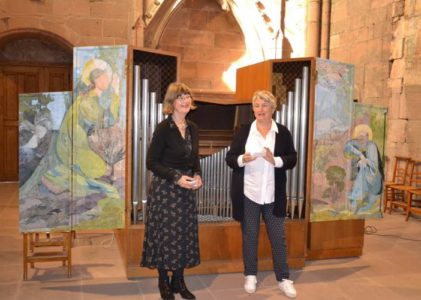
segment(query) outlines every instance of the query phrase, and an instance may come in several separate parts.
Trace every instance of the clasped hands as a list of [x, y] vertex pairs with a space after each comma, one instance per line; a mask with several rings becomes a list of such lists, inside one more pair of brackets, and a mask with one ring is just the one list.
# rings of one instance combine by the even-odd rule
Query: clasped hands
[[362, 154], [361, 153], [360, 158], [357, 164], [358, 164], [359, 167], [366, 167], [368, 164], [369, 160]]
[[203, 184], [200, 176], [198, 175], [193, 176], [195, 177], [191, 177], [186, 175], [182, 175], [178, 181], [177, 180], [177, 184], [181, 187], [188, 189], [195, 190], [199, 189], [202, 185]]
[[269, 148], [265, 147], [264, 150], [265, 150], [263, 155], [261, 156], [255, 156], [248, 152], [244, 153], [242, 159], [243, 163], [247, 163], [253, 161], [258, 157], [261, 157], [273, 165], [275, 165], [275, 160], [273, 154], [270, 150]]

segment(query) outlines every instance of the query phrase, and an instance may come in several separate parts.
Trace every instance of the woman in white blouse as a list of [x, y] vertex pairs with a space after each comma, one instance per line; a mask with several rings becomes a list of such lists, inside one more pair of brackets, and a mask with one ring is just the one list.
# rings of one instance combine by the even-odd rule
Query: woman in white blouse
[[235, 136], [226, 157], [226, 162], [233, 170], [231, 192], [234, 219], [241, 222], [244, 271], [245, 279], [244, 289], [248, 293], [255, 293], [257, 283], [257, 259], [258, 239], [261, 215], [265, 222], [272, 249], [275, 275], [280, 289], [285, 295], [291, 298], [296, 298], [296, 291], [292, 282], [289, 278], [289, 270], [287, 260], [287, 250], [285, 238], [284, 219], [286, 215], [286, 170], [294, 167], [297, 160], [297, 154], [294, 147], [291, 134], [286, 127], [276, 123], [272, 118], [276, 108], [275, 97], [269, 91], [258, 91], [253, 94], [252, 104], [255, 120], [252, 124], [242, 127]]

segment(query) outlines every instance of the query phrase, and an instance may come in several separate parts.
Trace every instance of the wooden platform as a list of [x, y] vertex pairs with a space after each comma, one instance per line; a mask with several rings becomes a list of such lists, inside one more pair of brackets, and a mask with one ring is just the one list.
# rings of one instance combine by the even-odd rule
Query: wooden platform
[[337, 221], [309, 222], [307, 253], [306, 260], [328, 259], [335, 258], [352, 257], [361, 256], [363, 252], [365, 219], [358, 219], [356, 220], [341, 220]]
[[[361, 256], [363, 252], [365, 220], [328, 221], [312, 223], [305, 220], [286, 220], [286, 229], [289, 267], [295, 269], [305, 267], [305, 260], [311, 260]], [[225, 223], [200, 223], [199, 228], [199, 237], [201, 256], [201, 265], [186, 270], [186, 274], [214, 274], [236, 272], [242, 272], [243, 268], [241, 244], [241, 230], [238, 222], [227, 222]], [[131, 225], [126, 229], [114, 230], [126, 268], [127, 278], [150, 277], [157, 276], [156, 270], [140, 267], [141, 250], [143, 245], [144, 225]], [[259, 239], [259, 270], [273, 270], [270, 246], [264, 224], [262, 224]]]
[[[186, 269], [186, 274], [207, 274], [218, 273], [239, 272], [243, 271], [241, 240], [241, 231], [239, 223], [235, 222], [227, 222], [223, 223], [200, 223], [199, 228], [199, 237], [201, 256], [201, 265], [190, 269]], [[144, 225], [131, 225], [127, 230], [116, 230], [115, 233], [120, 246], [120, 250], [127, 267], [127, 278], [149, 277], [156, 276], [158, 271], [145, 268], [139, 266], [143, 241], [144, 229]], [[306, 230], [306, 222], [303, 220], [288, 220], [286, 223], [286, 230], [288, 250], [288, 260], [291, 268], [302, 268], [305, 262], [306, 246], [305, 240]], [[273, 270], [269, 241], [264, 224], [262, 224], [259, 239], [259, 249], [258, 253], [259, 261], [259, 270]]]

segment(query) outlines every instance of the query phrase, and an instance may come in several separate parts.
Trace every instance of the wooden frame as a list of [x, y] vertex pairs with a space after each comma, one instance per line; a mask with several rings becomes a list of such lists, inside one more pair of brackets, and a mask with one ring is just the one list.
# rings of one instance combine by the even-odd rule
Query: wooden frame
[[[62, 237], [54, 238], [50, 237], [45, 239], [34, 241], [34, 233], [30, 232], [26, 232], [22, 233], [23, 237], [23, 279], [28, 280], [28, 265], [29, 263], [33, 269], [35, 263], [44, 262], [61, 261], [65, 267], [67, 263], [67, 277], [71, 277], [71, 267], [72, 259], [71, 255], [72, 239], [72, 231], [61, 232]], [[37, 252], [41, 248], [43, 249]]]

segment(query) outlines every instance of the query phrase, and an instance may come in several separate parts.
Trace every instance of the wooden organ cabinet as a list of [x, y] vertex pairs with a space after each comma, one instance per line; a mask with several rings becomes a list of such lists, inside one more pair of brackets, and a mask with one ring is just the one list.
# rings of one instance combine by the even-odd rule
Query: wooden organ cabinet
[[[179, 58], [175, 54], [154, 50], [129, 48], [128, 63], [128, 98], [127, 105], [128, 127], [127, 137], [126, 205], [125, 228], [114, 230], [125, 263], [127, 278], [157, 276], [156, 270], [140, 267], [140, 262], [143, 243], [145, 212], [147, 208], [146, 189], [151, 176], [145, 169], [145, 160], [148, 141], [151, 137], [156, 124], [162, 120], [162, 101], [168, 84], [178, 79]], [[306, 149], [305, 154], [301, 160], [301, 168], [288, 175], [297, 179], [295, 183], [291, 183], [289, 189], [297, 191], [296, 196], [290, 196], [288, 211], [290, 212], [286, 225], [289, 265], [293, 268], [303, 268], [306, 259], [316, 259], [362, 255], [364, 220], [357, 220], [310, 222], [311, 200], [309, 196], [311, 192], [312, 156], [312, 148], [313, 134], [301, 135], [301, 141]], [[199, 237], [201, 257], [201, 264], [193, 269], [186, 269], [186, 274], [196, 274], [238, 272], [243, 272], [240, 224], [230, 219], [229, 186], [231, 173], [224, 161], [224, 150], [201, 160], [204, 185], [197, 193], [199, 216]], [[277, 97], [285, 102], [287, 94], [294, 89], [294, 80], [301, 77], [305, 66], [308, 73], [306, 84], [307, 106], [302, 112], [308, 116], [304, 125], [296, 125], [306, 128], [306, 132], [313, 133], [313, 121], [316, 80], [316, 58], [303, 58], [301, 59], [271, 60], [237, 69], [237, 82], [236, 101], [240, 105], [251, 101], [251, 97], [255, 90], [262, 89], [272, 90]], [[259, 239], [259, 270], [272, 270], [271, 251], [266, 231], [262, 223]], [[284, 108], [284, 113], [279, 112], [278, 117], [286, 122], [287, 113]], [[296, 118], [297, 122], [303, 118]]]
[[[146, 190], [151, 176], [150, 172], [145, 170], [145, 160], [148, 142], [157, 123], [162, 120], [162, 101], [168, 84], [178, 79], [178, 66], [179, 58], [174, 54], [157, 50], [129, 48], [128, 61], [128, 91], [127, 112], [128, 118], [126, 176], [126, 203], [125, 228], [115, 230], [116, 237], [126, 268], [127, 278], [157, 276], [156, 270], [140, 267], [140, 262], [143, 243], [145, 212], [147, 208]], [[199, 215], [199, 236], [201, 259], [201, 264], [193, 269], [186, 269], [186, 274], [197, 274], [235, 272], [243, 272], [242, 256], [241, 231], [239, 223], [230, 219], [231, 209], [229, 198], [229, 183], [231, 174], [226, 165], [224, 158], [227, 148], [225, 150], [201, 160], [204, 186], [197, 194]], [[266, 232], [262, 230], [259, 239], [259, 269], [267, 270], [272, 268], [271, 252]], [[290, 262], [292, 267], [300, 267], [304, 266], [305, 241], [298, 238], [290, 248]], [[303, 236], [305, 232], [304, 219], [291, 224], [288, 228], [290, 237], [293, 233], [300, 232], [299, 236]]]

